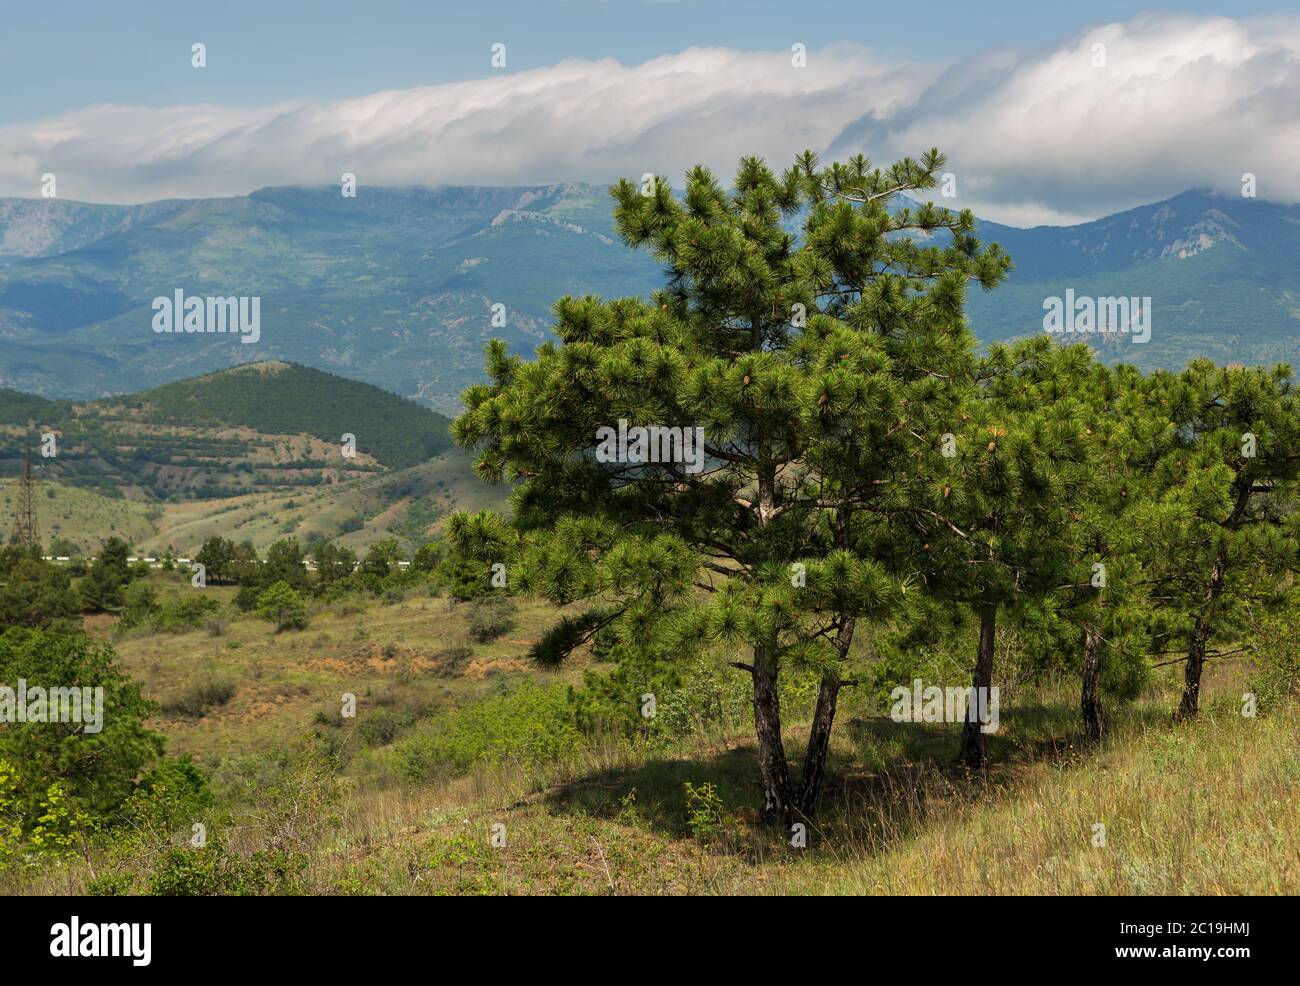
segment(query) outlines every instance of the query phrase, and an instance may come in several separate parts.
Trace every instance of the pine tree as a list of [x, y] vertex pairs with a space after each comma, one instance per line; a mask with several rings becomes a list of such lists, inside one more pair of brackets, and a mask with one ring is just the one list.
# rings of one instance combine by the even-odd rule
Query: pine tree
[[1081, 720], [1086, 738], [1095, 744], [1104, 736], [1103, 690], [1127, 699], [1137, 695], [1149, 671], [1147, 656], [1152, 632], [1152, 580], [1149, 573], [1149, 532], [1167, 524], [1171, 516], [1151, 488], [1150, 475], [1173, 431], [1168, 419], [1153, 408], [1146, 383], [1133, 366], [1121, 365], [1113, 369], [1091, 362], [1075, 385], [1084, 409], [1087, 457], [1082, 464], [1081, 492], [1060, 536], [1070, 543], [1077, 560], [1067, 584], [1052, 600], [1054, 611], [1064, 621], [1060, 650], [1078, 655]]
[[[478, 447], [477, 469], [489, 481], [519, 481], [512, 527], [486, 515], [454, 518], [447, 531], [457, 550], [509, 565], [512, 589], [541, 594], [558, 603], [587, 600], [604, 606], [625, 655], [671, 659], [707, 644], [746, 651], [733, 665], [751, 678], [765, 818], [776, 820], [813, 812], [821, 788], [831, 730], [857, 623], [888, 614], [909, 581], [890, 569], [885, 531], [919, 477], [940, 468], [931, 452], [941, 423], [953, 419], [971, 373], [974, 344], [962, 312], [967, 281], [991, 288], [1004, 277], [1010, 263], [996, 246], [985, 248], [972, 236], [973, 216], [924, 205], [889, 208], [897, 194], [932, 187], [945, 159], [935, 151], [882, 170], [860, 157], [822, 169], [809, 151], [779, 178], [759, 159], [744, 158], [729, 192], [704, 167], [690, 171], [681, 201], [662, 178], [641, 188], [625, 180], [613, 189], [619, 233], [630, 246], [648, 249], [665, 265], [667, 285], [651, 299], [562, 298], [555, 304], [557, 342], [540, 346], [532, 362], [509, 356], [499, 342], [488, 347], [488, 384], [469, 388], [454, 432], [459, 444]], [[598, 461], [598, 429], [624, 426], [702, 428], [703, 459]], [[794, 664], [820, 673], [820, 691], [799, 787], [793, 785], [781, 734], [779, 675]], [[949, 245], [912, 237], [949, 231]]]
[[90, 612], [110, 612], [119, 610], [123, 603], [123, 588], [130, 579], [130, 572], [128, 560], [130, 549], [126, 542], [116, 537], [110, 537], [103, 544], [89, 570], [78, 586], [82, 608]]
[[1153, 473], [1165, 507], [1175, 512], [1177, 520], [1154, 533], [1154, 554], [1161, 580], [1160, 594], [1172, 623], [1160, 640], [1165, 651], [1185, 650], [1184, 690], [1176, 717], [1186, 720], [1197, 715], [1202, 672], [1214, 639], [1229, 639], [1243, 631], [1248, 608], [1277, 602], [1296, 563], [1300, 534], [1300, 518], [1294, 510], [1300, 464], [1300, 395], [1295, 390], [1289, 367], [1223, 368], [1199, 359], [1180, 374], [1154, 374], [1151, 383], [1154, 398], [1172, 425], [1170, 446]]
[[1062, 535], [1081, 495], [1081, 464], [1087, 461], [1085, 413], [1078, 394], [1081, 365], [1089, 359], [1078, 347], [1063, 350], [1041, 336], [1013, 346], [995, 345], [975, 369], [970, 390], [945, 429], [941, 421], [928, 433], [930, 462], [940, 465], [934, 473], [919, 473], [910, 478], [908, 502], [898, 513], [907, 526], [894, 537], [912, 553], [926, 590], [955, 605], [969, 606], [980, 623], [971, 697], [961, 739], [960, 760], [973, 770], [985, 765], [985, 735], [976, 696], [989, 697], [992, 686], [995, 636], [1001, 612], [1037, 606], [1067, 581], [1079, 554]]
[[207, 579], [214, 584], [233, 579], [236, 547], [233, 542], [219, 536], [214, 536], [207, 539], [195, 557], [195, 561], [204, 565]]

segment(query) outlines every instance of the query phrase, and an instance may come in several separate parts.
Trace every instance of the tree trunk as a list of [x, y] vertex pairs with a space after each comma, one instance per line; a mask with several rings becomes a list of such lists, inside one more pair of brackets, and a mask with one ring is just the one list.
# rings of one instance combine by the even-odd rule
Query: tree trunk
[[968, 704], [966, 719], [962, 735], [959, 760], [971, 769], [981, 769], [985, 762], [985, 735], [981, 728], [978, 715], [979, 703], [978, 698], [981, 694], [988, 696], [992, 681], [997, 608], [996, 604], [983, 604], [980, 608], [980, 628], [977, 658], [973, 682], [974, 689]]
[[[822, 678], [804, 761], [800, 789], [796, 806], [799, 812], [806, 817], [812, 817], [823, 785], [830, 737], [836, 710], [837, 698], [841, 683], [838, 673], [824, 672]], [[851, 617], [846, 617], [835, 642], [841, 665], [850, 647], [854, 632], [855, 620]]]
[[[792, 813], [789, 771], [781, 734], [778, 684], [779, 662], [777, 641], [774, 637], [754, 646], [753, 657], [754, 717], [759, 750], [760, 777], [763, 789], [762, 819], [789, 825]], [[776, 468], [771, 456], [769, 443], [765, 440], [760, 442], [759, 460], [756, 469], [757, 497], [757, 520], [760, 527], [766, 527], [776, 513]], [[752, 325], [756, 349], [761, 345], [761, 333], [758, 321]]]
[[1210, 630], [1210, 624], [1202, 617], [1198, 617], [1193, 629], [1186, 662], [1184, 688], [1176, 718], [1180, 721], [1186, 721], [1196, 717], [1198, 713], [1200, 684]]
[[763, 796], [762, 816], [765, 821], [789, 824], [792, 812], [788, 766], [782, 740], [780, 718], [778, 687], [778, 665], [775, 642], [754, 648], [753, 674], [755, 727], [759, 746], [759, 762]]
[[1104, 728], [1099, 686], [1101, 666], [1102, 640], [1100, 632], [1088, 626], [1084, 631], [1081, 700], [1081, 709], [1083, 725], [1087, 739], [1092, 743], [1100, 743]]
[[1223, 584], [1224, 574], [1224, 560], [1221, 555], [1215, 562], [1205, 593], [1205, 604], [1200, 615], [1196, 619], [1191, 637], [1185, 668], [1185, 683], [1180, 705], [1176, 715], [1176, 720], [1183, 721], [1195, 718], [1198, 712], [1201, 678], [1208, 642], [1212, 632], [1212, 614]]

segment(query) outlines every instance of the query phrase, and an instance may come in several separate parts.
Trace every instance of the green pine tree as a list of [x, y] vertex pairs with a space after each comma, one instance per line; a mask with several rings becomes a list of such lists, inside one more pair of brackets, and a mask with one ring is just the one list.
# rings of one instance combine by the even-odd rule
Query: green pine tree
[[1100, 742], [1105, 730], [1103, 694], [1132, 699], [1146, 681], [1153, 620], [1153, 581], [1150, 574], [1150, 532], [1168, 524], [1172, 516], [1152, 488], [1151, 473], [1173, 430], [1167, 418], [1153, 405], [1147, 384], [1134, 367], [1122, 365], [1113, 369], [1091, 362], [1075, 385], [1084, 411], [1087, 456], [1081, 463], [1081, 492], [1059, 535], [1069, 543], [1077, 561], [1066, 584], [1049, 603], [1060, 620], [1055, 650], [1077, 656], [1080, 679], [1080, 710], [1085, 737], [1092, 743]]
[[[751, 677], [765, 818], [784, 819], [813, 812], [822, 784], [831, 729], [857, 622], [888, 614], [909, 582], [887, 568], [883, 534], [918, 478], [939, 468], [930, 452], [941, 422], [954, 416], [971, 373], [974, 343], [962, 313], [966, 283], [997, 284], [1010, 266], [1005, 254], [977, 243], [970, 213], [902, 204], [895, 195], [931, 187], [945, 159], [935, 151], [881, 170], [860, 158], [822, 168], [810, 152], [778, 178], [760, 159], [744, 158], [729, 191], [704, 167], [691, 170], [681, 200], [661, 178], [642, 188], [625, 180], [613, 189], [617, 225], [626, 243], [652, 252], [665, 266], [667, 285], [651, 299], [562, 298], [555, 304], [557, 343], [543, 344], [529, 363], [508, 355], [499, 342], [488, 347], [488, 384], [469, 388], [454, 433], [460, 444], [478, 448], [477, 469], [489, 481], [519, 481], [512, 528], [489, 516], [456, 517], [447, 529], [453, 544], [487, 563], [510, 561], [511, 590], [539, 593], [560, 604], [584, 599], [617, 610], [613, 627], [628, 659], [680, 657], [705, 644], [742, 652], [732, 664]], [[600, 461], [598, 429], [616, 429], [626, 425], [703, 428], [705, 457], [699, 461]], [[793, 784], [783, 743], [778, 692], [780, 671], [796, 665], [820, 673], [820, 691], [800, 783]]]
[[1080, 499], [1087, 453], [1085, 413], [1078, 396], [1080, 381], [1091, 358], [1083, 347], [1059, 348], [1042, 336], [1011, 346], [996, 345], [974, 369], [965, 398], [947, 427], [940, 421], [923, 434], [928, 444], [926, 468], [910, 474], [906, 498], [896, 511], [903, 521], [893, 539], [910, 554], [928, 591], [955, 604], [969, 607], [980, 623], [971, 698], [963, 730], [960, 757], [969, 768], [982, 768], [987, 753], [976, 694], [991, 702], [995, 639], [1000, 614], [1008, 610], [1022, 612], [1042, 605], [1045, 599], [1067, 582], [1079, 554], [1062, 535]]
[[1203, 667], [1216, 640], [1231, 640], [1246, 632], [1250, 607], [1268, 607], [1280, 602], [1300, 549], [1300, 516], [1294, 510], [1300, 473], [1300, 402], [1289, 367], [1224, 368], [1199, 359], [1180, 374], [1154, 374], [1151, 386], [1172, 427], [1169, 448], [1156, 467], [1153, 478], [1165, 506], [1176, 512], [1177, 520], [1154, 533], [1153, 557], [1158, 563], [1160, 591], [1170, 623], [1160, 640], [1163, 651], [1186, 651], [1184, 689], [1177, 716], [1184, 720], [1197, 716]]

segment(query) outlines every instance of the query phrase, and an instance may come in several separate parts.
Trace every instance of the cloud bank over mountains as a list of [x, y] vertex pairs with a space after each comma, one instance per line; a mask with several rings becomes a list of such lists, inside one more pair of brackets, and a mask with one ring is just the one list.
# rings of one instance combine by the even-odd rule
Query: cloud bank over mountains
[[254, 108], [212, 105], [153, 108], [96, 104], [48, 119], [0, 127], [0, 195], [36, 197], [43, 173], [56, 174], [60, 198], [116, 203], [243, 194], [266, 185], [336, 183], [346, 171], [365, 184], [531, 184], [575, 180], [603, 182], [655, 172], [678, 181], [686, 168], [703, 161], [728, 178], [740, 153], [758, 153], [782, 168], [805, 146], [840, 157], [860, 150], [881, 165], [936, 145], [947, 152], [959, 195], [949, 203], [1013, 225], [1078, 222], [1196, 186], [1238, 194], [1243, 173], [1255, 174], [1260, 198], [1300, 202], [1300, 17], [1238, 20], [1220, 17], [1154, 15], [1096, 27], [1048, 47], [986, 51], [946, 64], [907, 62], [849, 43], [808, 51], [806, 68], [793, 67], [791, 53], [694, 48], [639, 64], [573, 60], [522, 73], [485, 67], [483, 79], [372, 94], [340, 102], [301, 101]]

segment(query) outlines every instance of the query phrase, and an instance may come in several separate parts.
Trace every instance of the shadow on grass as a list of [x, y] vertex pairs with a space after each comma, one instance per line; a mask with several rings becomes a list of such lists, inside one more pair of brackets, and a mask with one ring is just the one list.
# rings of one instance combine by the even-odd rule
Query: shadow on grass
[[[1089, 764], [1096, 751], [1082, 739], [1077, 710], [1061, 705], [1025, 704], [1003, 713], [1000, 732], [987, 736], [988, 770], [972, 774], [956, 762], [961, 723], [896, 723], [888, 719], [851, 719], [838, 725], [816, 817], [806, 820], [808, 844], [835, 853], [880, 853], [898, 842], [914, 838], [935, 820], [980, 804], [994, 804], [1014, 796], [1013, 785], [1018, 776], [1036, 763], [1049, 762], [1067, 770]], [[744, 740], [685, 756], [660, 755], [636, 765], [593, 773], [550, 791], [544, 802], [555, 813], [582, 814], [638, 825], [674, 839], [695, 837], [689, 818], [702, 807], [688, 798], [686, 786], [713, 785], [721, 811], [717, 826], [703, 841], [715, 850], [757, 861], [787, 845], [792, 835], [783, 828], [761, 824], [757, 810], [761, 800], [754, 742]], [[794, 786], [797, 790], [806, 736], [804, 728], [786, 730], [785, 744]], [[1121, 714], [1126, 722], [1167, 726], [1159, 711], [1128, 708]]]

